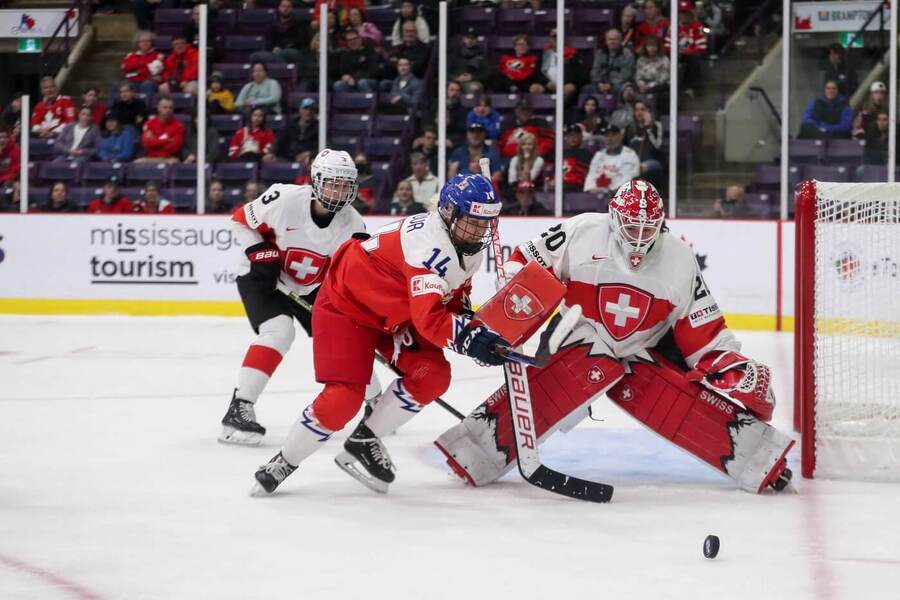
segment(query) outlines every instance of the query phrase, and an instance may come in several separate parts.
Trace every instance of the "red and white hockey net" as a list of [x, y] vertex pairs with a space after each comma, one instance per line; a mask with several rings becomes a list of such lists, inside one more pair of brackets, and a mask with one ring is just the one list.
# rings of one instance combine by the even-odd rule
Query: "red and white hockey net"
[[799, 408], [804, 476], [883, 480], [900, 480], [900, 184], [864, 183], [827, 183], [803, 182], [796, 194], [797, 251], [796, 262], [795, 409]]

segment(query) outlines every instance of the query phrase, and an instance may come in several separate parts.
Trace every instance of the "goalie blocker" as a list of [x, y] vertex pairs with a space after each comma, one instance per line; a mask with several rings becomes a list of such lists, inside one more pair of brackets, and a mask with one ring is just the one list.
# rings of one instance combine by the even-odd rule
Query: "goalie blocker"
[[[674, 366], [654, 350], [650, 350], [651, 361], [631, 362], [627, 375], [620, 361], [601, 355], [590, 355], [590, 344], [579, 344], [560, 350], [544, 369], [528, 369], [537, 437], [539, 442], [557, 430], [583, 418], [587, 407], [593, 399], [605, 392], [613, 402], [643, 424], [736, 482], [743, 490], [758, 493], [770, 485], [783, 490], [790, 477], [784, 458], [795, 442], [738, 404], [689, 380], [688, 373]], [[495, 481], [515, 465], [516, 454], [506, 389], [503, 385], [463, 421], [440, 436], [434, 443], [445, 455], [453, 471], [472, 485], [482, 486]]]

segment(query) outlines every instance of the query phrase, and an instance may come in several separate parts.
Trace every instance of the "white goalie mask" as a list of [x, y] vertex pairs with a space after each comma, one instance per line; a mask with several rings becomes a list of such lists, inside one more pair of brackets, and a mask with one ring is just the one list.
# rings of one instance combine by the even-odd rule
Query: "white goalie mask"
[[662, 199], [653, 185], [644, 180], [634, 180], [621, 186], [609, 203], [610, 223], [617, 241], [627, 255], [630, 269], [637, 270], [659, 236], [664, 220], [664, 208]]
[[358, 188], [358, 173], [355, 163], [346, 151], [332, 150], [326, 148], [317, 155], [311, 164], [311, 182], [314, 196], [322, 205], [325, 209], [333, 213], [337, 213], [345, 206], [353, 202], [356, 197]]

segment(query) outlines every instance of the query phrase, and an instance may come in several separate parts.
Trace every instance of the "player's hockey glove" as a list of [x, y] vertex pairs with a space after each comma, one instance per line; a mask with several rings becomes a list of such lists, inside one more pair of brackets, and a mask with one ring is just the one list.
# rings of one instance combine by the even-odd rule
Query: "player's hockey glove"
[[247, 248], [245, 252], [250, 262], [250, 275], [266, 285], [274, 289], [281, 269], [280, 260], [280, 250], [274, 243], [264, 241]]
[[491, 366], [502, 365], [506, 359], [497, 351], [498, 347], [509, 347], [509, 343], [501, 336], [484, 325], [476, 321], [472, 321], [457, 335], [454, 341], [456, 351], [472, 358], [479, 364]]
[[714, 351], [704, 356], [686, 376], [689, 381], [697, 381], [708, 388], [742, 404], [752, 413], [762, 421], [767, 421], [771, 419], [775, 404], [774, 394], [771, 388], [771, 373], [768, 367], [736, 352], [722, 351]]

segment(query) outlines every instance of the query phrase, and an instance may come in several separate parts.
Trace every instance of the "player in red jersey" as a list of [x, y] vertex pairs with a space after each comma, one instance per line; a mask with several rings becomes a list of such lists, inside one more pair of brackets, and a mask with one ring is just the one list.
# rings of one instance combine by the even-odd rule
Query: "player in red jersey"
[[313, 342], [316, 379], [326, 386], [302, 414], [290, 432], [282, 450], [254, 474], [260, 487], [269, 493], [337, 431], [343, 428], [360, 408], [376, 351], [406, 374], [390, 384], [375, 405], [373, 413], [358, 426], [344, 444], [345, 451], [337, 461], [340, 467], [372, 489], [383, 493], [394, 479], [394, 466], [379, 438], [405, 423], [449, 388], [451, 368], [441, 349], [448, 348], [484, 364], [497, 365], [505, 361], [496, 348], [509, 344], [497, 333], [470, 315], [468, 299], [472, 275], [477, 271], [501, 207], [490, 180], [481, 175], [462, 175], [452, 178], [441, 191], [438, 211], [415, 215], [387, 225], [365, 241], [349, 240], [336, 252], [317, 300], [313, 317]]

